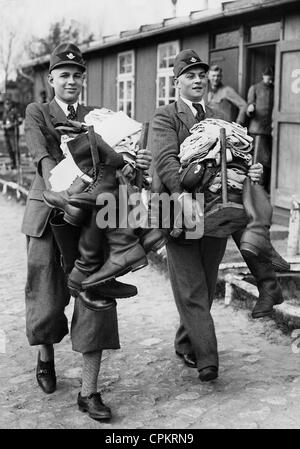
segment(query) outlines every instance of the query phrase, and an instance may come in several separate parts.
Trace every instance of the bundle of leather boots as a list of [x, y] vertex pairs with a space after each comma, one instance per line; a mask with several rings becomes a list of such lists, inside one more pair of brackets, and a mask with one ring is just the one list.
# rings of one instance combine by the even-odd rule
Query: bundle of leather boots
[[[65, 270], [68, 274], [68, 285], [72, 295], [79, 298], [85, 306], [93, 310], [106, 310], [116, 306], [115, 298], [126, 298], [138, 294], [135, 286], [118, 282], [115, 278], [131, 271], [135, 271], [146, 266], [148, 262], [146, 255], [148, 251], [161, 247], [165, 242], [165, 235], [157, 229], [149, 229], [138, 232], [131, 228], [99, 229], [96, 222], [97, 208], [96, 202], [98, 195], [110, 193], [117, 197], [118, 193], [118, 183], [115, 173], [125, 165], [122, 155], [115, 152], [99, 135], [95, 134], [92, 127], [88, 127], [88, 134], [85, 127], [76, 127], [78, 135], [67, 144], [75, 162], [82, 172], [92, 177], [92, 183], [78, 177], [67, 190], [60, 192], [44, 191], [44, 200], [51, 207], [63, 211], [51, 220], [52, 229], [63, 258]], [[65, 134], [69, 123], [59, 125]], [[74, 130], [74, 121], [70, 125]]]

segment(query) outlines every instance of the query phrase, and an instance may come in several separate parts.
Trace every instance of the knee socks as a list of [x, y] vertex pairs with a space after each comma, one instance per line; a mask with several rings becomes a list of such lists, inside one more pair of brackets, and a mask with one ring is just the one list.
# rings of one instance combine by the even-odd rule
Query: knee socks
[[94, 352], [84, 353], [83, 356], [82, 380], [82, 384], [81, 395], [84, 396], [88, 396], [93, 393], [97, 393], [97, 382], [100, 369], [101, 359], [102, 355], [102, 351], [96, 351]]

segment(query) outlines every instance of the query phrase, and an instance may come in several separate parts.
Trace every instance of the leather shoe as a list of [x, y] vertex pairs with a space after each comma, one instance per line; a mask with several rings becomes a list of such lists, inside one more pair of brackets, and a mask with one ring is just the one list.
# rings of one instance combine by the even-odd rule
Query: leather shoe
[[176, 351], [175, 350], [176, 355], [182, 359], [187, 366], [191, 368], [195, 368], [197, 367], [197, 363], [195, 355], [192, 353], [180, 353]]
[[51, 394], [52, 393], [56, 390], [56, 377], [54, 364], [54, 360], [44, 362], [40, 360], [40, 353], [38, 353], [38, 359], [36, 371], [36, 377], [38, 384], [43, 391], [47, 394]]
[[280, 287], [278, 287], [277, 291], [275, 294], [271, 295], [267, 293], [261, 293], [259, 298], [253, 309], [252, 314], [252, 318], [260, 318], [262, 317], [271, 315], [273, 311], [273, 306], [277, 304], [281, 304], [284, 300]]
[[209, 366], [205, 368], [204, 368], [199, 371], [199, 379], [203, 382], [205, 382], [213, 380], [217, 378], [218, 376], [218, 371], [217, 367], [213, 366]]
[[111, 409], [103, 404], [102, 399], [100, 393], [93, 393], [88, 396], [81, 396], [81, 393], [79, 392], [77, 401], [79, 410], [83, 412], [87, 412], [92, 419], [99, 420], [107, 420], [112, 418]]

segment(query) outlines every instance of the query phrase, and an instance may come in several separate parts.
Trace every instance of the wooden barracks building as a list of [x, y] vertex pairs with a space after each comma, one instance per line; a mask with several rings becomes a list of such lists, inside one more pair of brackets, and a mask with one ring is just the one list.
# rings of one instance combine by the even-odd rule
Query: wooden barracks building
[[[139, 29], [124, 31], [118, 35], [104, 37], [101, 42], [93, 43], [82, 49], [88, 68], [88, 74], [82, 100], [87, 104], [103, 106], [115, 110], [123, 110], [129, 115], [141, 122], [150, 120], [156, 107], [175, 100], [176, 94], [173, 84], [172, 68], [175, 55], [182, 49], [193, 48], [203, 60], [211, 64], [216, 63], [223, 68], [223, 82], [235, 88], [245, 99], [250, 85], [261, 80], [262, 69], [267, 65], [273, 65], [275, 69], [275, 100], [274, 109], [271, 201], [274, 207], [274, 221], [285, 224], [288, 220], [292, 194], [300, 199], [300, 0], [240, 0], [223, 3], [219, 9], [204, 9], [200, 11], [191, 12], [189, 16], [166, 19], [161, 23], [142, 25]], [[31, 62], [26, 66], [34, 69], [34, 94], [36, 102], [41, 100], [41, 92], [46, 90], [49, 98], [51, 94], [46, 79], [49, 63], [49, 56]], [[200, 6], [208, 3], [199, 1]]]

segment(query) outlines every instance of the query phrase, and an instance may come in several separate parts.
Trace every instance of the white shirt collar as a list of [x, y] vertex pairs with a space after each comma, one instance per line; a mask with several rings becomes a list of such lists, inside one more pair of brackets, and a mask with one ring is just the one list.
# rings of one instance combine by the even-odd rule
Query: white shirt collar
[[[192, 104], [193, 102], [185, 98], [181, 97], [180, 97], [188, 106], [191, 110], [194, 116], [196, 116], [197, 112], [197, 111], [193, 106]], [[203, 98], [200, 102], [195, 102], [193, 103], [198, 103], [202, 105], [204, 112], [206, 112], [205, 103]]]
[[[68, 104], [63, 102], [60, 100], [55, 96], [55, 98], [54, 98], [57, 103], [63, 111], [67, 117], [69, 115]], [[78, 100], [77, 102], [73, 104], [75, 111], [77, 111], [78, 104]]]

